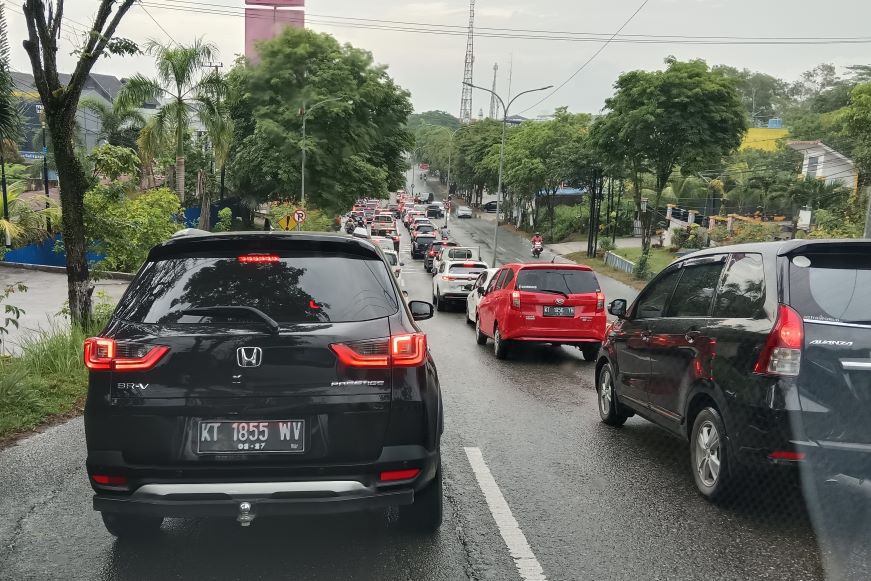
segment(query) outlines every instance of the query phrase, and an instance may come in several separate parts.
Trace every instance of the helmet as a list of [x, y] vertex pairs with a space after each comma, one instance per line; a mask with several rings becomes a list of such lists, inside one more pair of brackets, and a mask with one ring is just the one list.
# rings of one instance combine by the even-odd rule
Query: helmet
[[535, 232], [534, 236], [535, 235], [536, 236], [540, 236], [540, 233], [539, 232]]

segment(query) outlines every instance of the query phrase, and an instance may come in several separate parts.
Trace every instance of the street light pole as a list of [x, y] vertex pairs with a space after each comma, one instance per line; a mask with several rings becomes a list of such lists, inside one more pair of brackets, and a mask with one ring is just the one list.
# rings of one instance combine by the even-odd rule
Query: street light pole
[[523, 95], [546, 90], [552, 88], [552, 85], [520, 92], [509, 101], [507, 106], [501, 97], [492, 90], [469, 83], [465, 82], [463, 84], [492, 94], [500, 102], [503, 112], [499, 167], [497, 185], [497, 194], [496, 217], [494, 233], [492, 268], [496, 267], [499, 218], [499, 208], [501, 200], [502, 181], [503, 173], [507, 118], [509, 109], [513, 102]]

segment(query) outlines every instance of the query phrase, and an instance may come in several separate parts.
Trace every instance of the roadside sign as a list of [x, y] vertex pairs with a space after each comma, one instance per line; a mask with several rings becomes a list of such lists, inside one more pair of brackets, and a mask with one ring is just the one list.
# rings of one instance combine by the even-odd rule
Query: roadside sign
[[289, 215], [280, 219], [278, 222], [279, 227], [284, 230], [287, 231], [297, 228], [297, 222], [294, 217], [294, 215]]
[[305, 210], [301, 209], [296, 209], [293, 215], [294, 220], [295, 219], [296, 223], [300, 224], [304, 222], [306, 219], [306, 215], [307, 217]]
[[424, 171], [428, 171], [429, 169], [429, 164], [425, 163], [420, 163], [419, 166], [419, 170]]

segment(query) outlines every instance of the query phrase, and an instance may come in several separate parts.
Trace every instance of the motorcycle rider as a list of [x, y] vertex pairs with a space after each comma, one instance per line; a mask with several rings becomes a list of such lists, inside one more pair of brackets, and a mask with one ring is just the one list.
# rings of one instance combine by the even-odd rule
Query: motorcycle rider
[[532, 252], [535, 257], [537, 257], [541, 254], [543, 247], [543, 239], [539, 232], [535, 232], [531, 240], [532, 246]]

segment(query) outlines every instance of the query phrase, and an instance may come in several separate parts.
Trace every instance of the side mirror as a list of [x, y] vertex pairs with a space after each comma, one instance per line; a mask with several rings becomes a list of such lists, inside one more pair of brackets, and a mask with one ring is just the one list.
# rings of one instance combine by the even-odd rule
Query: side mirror
[[424, 301], [413, 300], [408, 303], [412, 316], [415, 321], [426, 320], [432, 318], [434, 313], [434, 308], [432, 304]]
[[400, 266], [404, 266], [405, 264], [404, 262], [400, 262], [399, 265]]
[[613, 315], [619, 318], [625, 317], [627, 309], [627, 301], [624, 299], [616, 299], [610, 303], [608, 308], [608, 312]]
[[477, 287], [477, 293], [482, 296], [483, 296], [486, 294], [486, 290], [484, 286], [479, 286], [481, 287]]

